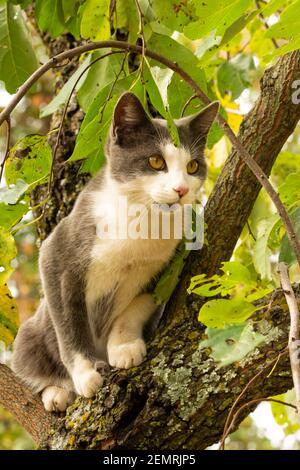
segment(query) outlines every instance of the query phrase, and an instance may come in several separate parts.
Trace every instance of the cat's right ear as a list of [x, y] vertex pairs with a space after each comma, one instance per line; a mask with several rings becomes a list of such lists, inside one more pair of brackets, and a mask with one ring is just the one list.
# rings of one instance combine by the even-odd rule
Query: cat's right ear
[[123, 132], [135, 130], [136, 128], [140, 127], [149, 123], [149, 119], [140, 101], [134, 94], [130, 92], [125, 92], [120, 98], [115, 107], [113, 117], [112, 127], [113, 135], [116, 136]]

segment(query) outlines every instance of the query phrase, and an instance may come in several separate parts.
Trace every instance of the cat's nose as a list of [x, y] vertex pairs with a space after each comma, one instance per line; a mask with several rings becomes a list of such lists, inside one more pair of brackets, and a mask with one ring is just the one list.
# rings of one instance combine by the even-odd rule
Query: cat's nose
[[189, 190], [190, 189], [184, 186], [179, 186], [175, 188], [172, 189], [177, 192], [180, 198], [181, 198], [188, 193]]

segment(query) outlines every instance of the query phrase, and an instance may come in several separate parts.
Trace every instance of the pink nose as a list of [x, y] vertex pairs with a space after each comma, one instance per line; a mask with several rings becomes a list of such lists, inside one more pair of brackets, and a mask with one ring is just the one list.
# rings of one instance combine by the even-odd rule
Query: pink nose
[[180, 186], [176, 188], [173, 188], [178, 194], [180, 198], [187, 194], [189, 190], [189, 188], [182, 186]]

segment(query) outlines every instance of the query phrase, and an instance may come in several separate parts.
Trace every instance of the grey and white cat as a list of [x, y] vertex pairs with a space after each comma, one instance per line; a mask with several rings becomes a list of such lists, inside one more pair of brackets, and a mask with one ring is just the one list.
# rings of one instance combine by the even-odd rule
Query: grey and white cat
[[[148, 207], [152, 204], [187, 204], [195, 201], [206, 176], [206, 164], [204, 158], [204, 149], [208, 132], [218, 110], [218, 103], [213, 103], [196, 115], [176, 120], [181, 146], [173, 146], [165, 120], [149, 118], [139, 100], [131, 93], [124, 93], [115, 108], [106, 146], [107, 164], [87, 185], [80, 195], [70, 215], [61, 221], [49, 237], [43, 242], [40, 252], [39, 265], [44, 295], [36, 314], [22, 325], [15, 340], [13, 356], [13, 371], [36, 392], [41, 392], [44, 405], [47, 411], [64, 411], [77, 395], [92, 397], [101, 386], [103, 379], [97, 368], [98, 361], [107, 361], [112, 367], [127, 368], [138, 365], [145, 359], [146, 347], [143, 337], [143, 328], [156, 309], [152, 296], [146, 291], [150, 281], [162, 271], [174, 253], [179, 239], [105, 239], [97, 237], [97, 223], [103, 219], [109, 224], [118, 212], [116, 207], [119, 196], [126, 196], [129, 203], [141, 203]], [[110, 211], [104, 210], [109, 203]]]

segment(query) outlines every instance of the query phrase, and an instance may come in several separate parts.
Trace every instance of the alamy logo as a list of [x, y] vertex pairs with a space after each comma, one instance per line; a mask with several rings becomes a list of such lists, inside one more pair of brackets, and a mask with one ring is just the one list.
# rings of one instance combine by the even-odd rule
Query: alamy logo
[[186, 250], [198, 250], [202, 248], [204, 240], [204, 210], [202, 204], [188, 204], [182, 205], [177, 203], [172, 205], [164, 204], [156, 204], [146, 205], [139, 203], [129, 203], [126, 196], [120, 196], [117, 200], [103, 205], [98, 210], [98, 219], [96, 229], [98, 238], [109, 240], [123, 240], [130, 239], [134, 240], [145, 239], [150, 239], [154, 240], [163, 239], [167, 240], [172, 239], [180, 240], [185, 239]]

